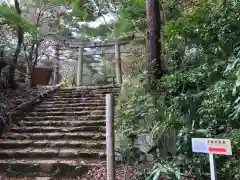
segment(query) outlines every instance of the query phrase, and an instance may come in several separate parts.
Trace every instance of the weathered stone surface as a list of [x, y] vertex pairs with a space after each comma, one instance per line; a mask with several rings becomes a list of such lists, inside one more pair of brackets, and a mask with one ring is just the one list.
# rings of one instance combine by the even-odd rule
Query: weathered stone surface
[[40, 164], [39, 166], [41, 171], [49, 173], [53, 170], [53, 164], [48, 162], [45, 163], [47, 164]]
[[37, 140], [33, 141], [32, 145], [30, 146], [35, 147], [44, 147], [48, 146], [49, 141], [47, 140], [42, 140], [36, 141]]
[[95, 103], [102, 104], [102, 106], [105, 102], [105, 100], [93, 100], [89, 99], [88, 101], [88, 99], [84, 99], [80, 100], [70, 99], [72, 100], [67, 100], [69, 101], [65, 100], [65, 101], [63, 100], [47, 101], [44, 102], [44, 104], [62, 104], [77, 103], [86, 103], [84, 104], [91, 103]]
[[151, 135], [147, 133], [142, 133], [140, 134], [135, 138], [133, 143], [134, 147], [138, 147], [142, 152], [146, 153], [151, 149], [154, 144], [154, 142]]
[[90, 113], [90, 115], [104, 115], [105, 113], [105, 111], [101, 110], [92, 110]]
[[84, 111], [99, 110], [104, 110], [105, 112], [105, 106], [99, 106], [93, 107], [95, 106], [87, 107], [81, 106], [79, 107], [40, 107], [35, 110], [37, 112], [44, 112], [48, 111], [46, 112], [52, 111], [50, 112], [59, 111]]
[[50, 177], [35, 177], [35, 180], [52, 180], [52, 178]]
[[5, 148], [12, 149], [19, 149], [29, 147], [31, 146], [33, 148], [42, 148], [46, 147], [53, 148], [60, 148], [64, 147], [73, 148], [80, 148], [99, 149], [105, 149], [106, 144], [105, 140], [92, 140], [88, 141], [84, 140], [66, 140], [62, 139], [64, 140], [12, 140], [0, 141], [0, 148], [3, 149], [7, 149]]
[[28, 138], [30, 137], [26, 134], [12, 133], [9, 133], [5, 134], [0, 138], [5, 139], [20, 140], [30, 139]]
[[0, 148], [6, 149], [7, 148], [21, 148], [30, 146], [33, 142], [32, 140], [4, 140], [6, 141], [0, 140]]
[[28, 148], [24, 149], [15, 149], [1, 150], [0, 153], [0, 158], [2, 158], [2, 159], [11, 157], [14, 158], [29, 158], [46, 157], [53, 157], [58, 155], [58, 149], [53, 149], [45, 148], [37, 149], [31, 148]]
[[60, 112], [56, 112], [52, 111], [54, 112], [33, 112], [28, 115], [33, 116], [41, 117], [48, 116], [70, 116], [68, 115], [73, 116], [85, 116], [90, 114], [90, 112], [88, 111], [72, 112], [64, 112], [58, 111]]
[[59, 149], [52, 149], [48, 148], [44, 149], [40, 148], [42, 149], [33, 149], [28, 152], [29, 156], [27, 157], [35, 157], [33, 158], [40, 157], [56, 157], [58, 155], [59, 151]]
[[101, 120], [105, 119], [105, 115], [95, 115], [79, 116], [76, 115], [76, 116], [71, 115], [67, 116], [54, 116], [50, 115], [48, 116], [27, 116], [23, 118], [23, 119], [27, 121], [31, 121], [48, 120], [70, 120], [68, 121], [75, 120], [84, 120], [82, 121], [91, 120]]
[[36, 127], [31, 127], [15, 128], [11, 128], [10, 131], [16, 133], [38, 133], [43, 132], [41, 133], [58, 132], [87, 132], [91, 131], [100, 132], [105, 132], [105, 127], [97, 126], [89, 126], [71, 127], [60, 127], [48, 126], [43, 128], [43, 127], [38, 126]]
[[52, 126], [56, 127], [61, 126], [70, 127], [87, 126], [105, 126], [106, 123], [105, 120], [101, 120], [91, 121], [92, 120], [84, 121], [78, 121], [72, 120], [68, 121], [64, 120], [59, 121], [55, 120], [41, 120], [37, 121], [26, 121], [19, 123], [20, 125], [25, 127], [40, 126]]
[[80, 132], [82, 133], [27, 133], [23, 134], [13, 133], [7, 136], [9, 137], [7, 138], [19, 140], [30, 139], [40, 140], [41, 139], [60, 139], [64, 138], [71, 139], [90, 139], [97, 140], [97, 139], [101, 140], [105, 139], [105, 133], [86, 132], [84, 132], [86, 133]]
[[80, 101], [94, 100], [98, 100], [96, 101], [101, 100], [105, 100], [105, 96], [101, 96], [97, 97], [96, 96], [88, 97], [82, 96], [84, 97], [74, 97], [74, 96], [70, 98], [68, 97], [59, 97], [49, 98], [45, 99], [45, 102], [49, 102], [62, 101], [69, 101], [67, 102], [74, 100], [72, 101], [77, 101], [82, 102]]
[[105, 98], [105, 95], [100, 93], [95, 94], [91, 93], [87, 93], [86, 92], [82, 93], [61, 93], [61, 95], [56, 95], [48, 96], [48, 99], [64, 98], [75, 98], [86, 97], [90, 98], [89, 97], [97, 98], [99, 97], [101, 98]]
[[68, 157], [77, 156], [79, 154], [79, 150], [77, 149], [60, 149], [59, 152], [58, 156], [59, 155], [61, 157]]
[[97, 102], [90, 103], [80, 102], [76, 102], [74, 103], [63, 104], [61, 103], [48, 104], [44, 104], [37, 106], [40, 108], [50, 108], [48, 107], [52, 108], [53, 107], [58, 108], [62, 108], [67, 106], [68, 107], [81, 107], [83, 106], [88, 107], [92, 107], [105, 106], [105, 103], [95, 103]]
[[64, 135], [61, 133], [46, 133], [44, 134], [43, 135], [43, 136], [47, 136], [48, 139], [59, 139], [63, 137]]

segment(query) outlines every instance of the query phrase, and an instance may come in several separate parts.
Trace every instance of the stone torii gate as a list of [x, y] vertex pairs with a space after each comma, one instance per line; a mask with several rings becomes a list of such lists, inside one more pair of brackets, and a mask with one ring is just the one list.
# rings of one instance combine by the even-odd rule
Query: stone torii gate
[[[114, 40], [116, 41], [99, 42], [92, 43], [88, 44], [81, 42], [70, 42], [69, 44], [70, 48], [77, 48], [79, 49], [78, 52], [77, 73], [76, 74], [77, 86], [82, 86], [83, 84], [82, 79], [83, 81], [83, 57], [87, 55], [94, 55], [111, 54], [115, 54], [115, 60], [116, 76], [116, 80], [118, 84], [122, 84], [122, 77], [121, 58], [121, 53], [129, 53], [129, 51], [121, 47], [123, 45], [129, 44], [130, 40], [124, 40], [126, 41], [120, 40]], [[95, 53], [88, 52], [84, 52], [84, 48], [103, 48], [106, 47], [113, 47], [116, 49], [110, 49], [110, 50], [94, 52]]]

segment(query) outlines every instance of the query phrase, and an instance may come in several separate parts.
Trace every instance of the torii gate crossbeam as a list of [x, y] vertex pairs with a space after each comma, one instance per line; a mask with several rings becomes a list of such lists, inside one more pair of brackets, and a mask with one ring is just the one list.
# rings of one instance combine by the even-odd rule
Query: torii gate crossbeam
[[115, 58], [116, 76], [116, 80], [118, 84], [122, 84], [122, 77], [121, 58], [121, 52], [125, 53], [127, 52], [126, 50], [122, 51], [121, 50], [120, 46], [123, 45], [127, 44], [131, 41], [128, 40], [126, 41], [109, 41], [104, 43], [100, 42], [99, 42], [88, 44], [72, 42], [69, 46], [72, 48], [78, 48], [79, 50], [77, 66], [77, 71], [76, 76], [77, 82], [76, 82], [78, 87], [79, 86], [83, 85], [83, 56], [85, 55], [84, 50], [84, 48], [88, 48], [105, 47], [109, 47], [114, 46], [115, 48], [114, 55], [115, 53]]

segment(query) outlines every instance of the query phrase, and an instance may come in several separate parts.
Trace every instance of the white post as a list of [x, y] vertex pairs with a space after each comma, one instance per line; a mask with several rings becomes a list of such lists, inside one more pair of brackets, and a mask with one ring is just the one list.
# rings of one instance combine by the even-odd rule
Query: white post
[[122, 84], [122, 75], [121, 60], [120, 51], [120, 47], [119, 43], [116, 43], [115, 46], [115, 56], [116, 72], [116, 79], [118, 84]]
[[209, 153], [210, 168], [211, 178], [211, 180], [217, 180], [215, 168], [214, 157], [213, 153]]
[[115, 149], [114, 126], [114, 96], [111, 94], [106, 94], [106, 134], [107, 154], [107, 180], [114, 180], [116, 179], [115, 168]]
[[77, 80], [77, 86], [81, 86], [82, 85], [83, 67], [83, 53], [84, 49], [83, 46], [80, 45], [79, 49], [79, 53], [77, 65], [77, 74], [76, 72], [77, 76], [76, 78]]

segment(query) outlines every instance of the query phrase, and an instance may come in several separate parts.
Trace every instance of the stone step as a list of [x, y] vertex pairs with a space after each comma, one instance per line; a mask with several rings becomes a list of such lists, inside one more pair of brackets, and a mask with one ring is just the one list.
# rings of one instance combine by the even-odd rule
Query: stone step
[[50, 107], [57, 107], [55, 108], [60, 107], [92, 107], [105, 106], [105, 103], [86, 103], [78, 102], [76, 103], [67, 103], [69, 104], [55, 103], [56, 104], [52, 103], [48, 104], [43, 103], [37, 106], [40, 108], [41, 107], [47, 108]]
[[57, 127], [61, 126], [70, 127], [87, 126], [105, 126], [106, 122], [105, 120], [93, 121], [61, 121], [57, 121], [53, 120], [49, 121], [48, 120], [44, 121], [25, 121], [21, 120], [23, 121], [17, 122], [18, 127], [19, 126], [31, 126], [29, 127], [36, 126], [42, 126], [40, 127], [47, 126], [52, 126]]
[[7, 139], [5, 140], [0, 140], [0, 147], [3, 149], [8, 149], [6, 148], [15, 149], [24, 148], [28, 147], [35, 148], [42, 148], [46, 147], [55, 148], [61, 148], [65, 147], [70, 148], [82, 148], [97, 149], [101, 150], [105, 149], [106, 145], [106, 141], [104, 140], [96, 141], [90, 140], [92, 141], [88, 141], [80, 140], [82, 141], [76, 140], [11, 140]]
[[75, 98], [74, 97], [80, 98], [78, 97], [87, 97], [85, 98], [94, 97], [92, 98], [99, 97], [104, 97], [105, 99], [106, 95], [107, 94], [111, 94], [115, 96], [116, 98], [118, 95], [118, 93], [110, 92], [105, 93], [91, 92], [93, 93], [85, 92], [81, 92], [69, 93], [63, 92], [65, 93], [57, 93], [53, 94], [50, 96], [46, 96], [46, 98], [52, 98], [50, 97], [54, 98], [57, 97], [55, 98], [63, 97], [67, 98], [71, 97]]
[[68, 100], [63, 101], [57, 100], [53, 100], [55, 101], [49, 100], [45, 100], [41, 103], [46, 104], [62, 104], [77, 103], [96, 103], [100, 104], [105, 105], [105, 100], [90, 100], [92, 99], [88, 100], [82, 100], [70, 99]]
[[70, 88], [63, 88], [56, 90], [59, 92], [63, 91], [64, 92], [68, 91], [72, 92], [77, 91], [101, 91], [99, 92], [104, 91], [110, 91], [119, 90], [120, 87], [85, 87], [87, 88], [83, 87], [74, 87]]
[[48, 96], [54, 96], [67, 94], [65, 95], [82, 95], [97, 96], [102, 96], [106, 94], [103, 94], [100, 90], [98, 94], [95, 90], [94, 92], [90, 91], [63, 91], [59, 90], [54, 93]]
[[29, 116], [36, 116], [40, 117], [49, 116], [78, 116], [95, 115], [104, 115], [105, 113], [105, 111], [103, 110], [94, 110], [90, 111], [75, 111], [77, 112], [73, 111], [72, 112], [64, 111], [58, 111], [42, 112], [32, 112], [27, 115]]
[[10, 130], [10, 132], [19, 133], [38, 133], [43, 132], [41, 133], [56, 132], [92, 132], [90, 131], [97, 132], [102, 132], [102, 133], [106, 132], [106, 128], [103, 126], [89, 126], [71, 127], [66, 127], [68, 126], [62, 127], [47, 126], [43, 127], [37, 126], [34, 126], [30, 127], [20, 127], [22, 128], [16, 127], [12, 127]]
[[105, 106], [99, 106], [87, 107], [81, 106], [83, 107], [79, 106], [81, 107], [38, 107], [34, 110], [37, 112], [44, 112], [48, 111], [46, 112], [55, 111], [75, 111], [73, 112], [80, 111], [85, 111], [100, 110], [104, 110], [105, 112]]
[[60, 89], [55, 92], [57, 93], [64, 92], [64, 93], [68, 92], [68, 93], [83, 92], [94, 93], [92, 92], [97, 93], [97, 92], [100, 93], [106, 93], [113, 92], [117, 92], [121, 89], [117, 88], [103, 88], [99, 89], [93, 88], [89, 89], [91, 88], [85, 89], [76, 88], [74, 89]]
[[67, 159], [76, 158], [80, 158], [88, 160], [88, 159], [92, 160], [93, 159], [100, 160], [104, 160], [106, 157], [106, 153], [102, 150], [85, 149], [77, 148], [72, 149], [66, 148], [36, 148], [28, 147], [30, 148], [16, 149], [0, 149], [0, 159], [6, 159], [11, 158], [15, 159], [28, 158], [28, 159], [33, 158], [60, 158], [58, 159], [65, 158], [69, 158]]
[[30, 159], [16, 160], [12, 159], [6, 160], [0, 160], [0, 172], [3, 173], [7, 176], [25, 176], [38, 177], [47, 176], [51, 177], [55, 176], [59, 176], [60, 179], [65, 176], [68, 177], [73, 177], [80, 176], [87, 172], [90, 167], [100, 166], [104, 166], [104, 162], [95, 160], [96, 161], [86, 161], [83, 159], [74, 159], [70, 160], [66, 159], [67, 160], [59, 159], [54, 159], [50, 158], [52, 159], [44, 159], [38, 160]]
[[105, 94], [101, 94], [89, 93], [64, 93], [58, 94], [60, 93], [56, 94], [56, 93], [45, 97], [48, 98], [72, 98], [87, 97], [91, 97], [95, 98], [98, 97], [105, 98], [106, 96]]
[[79, 121], [86, 121], [101, 120], [105, 119], [105, 115], [100, 115], [78, 116], [56, 116], [48, 115], [41, 117], [39, 117], [34, 115], [32, 116], [27, 116], [20, 119], [22, 119], [26, 121], [31, 121], [48, 120], [57, 120], [61, 121], [63, 120], [74, 121], [78, 120]]
[[34, 178], [37, 177], [49, 177], [55, 179], [61, 179], [64, 177], [74, 179], [70, 177], [78, 177], [87, 172], [89, 166], [105, 166], [105, 161], [106, 155], [105, 151], [106, 147], [105, 99], [107, 94], [111, 93], [117, 96], [120, 89], [117, 87], [113, 88], [109, 87], [82, 87], [80, 88], [60, 89], [44, 98], [41, 104], [36, 107], [33, 112], [29, 113], [26, 117], [20, 117], [16, 119], [16, 123], [11, 127], [9, 131], [3, 134], [0, 140], [0, 172], [7, 176], [16, 177], [22, 176], [23, 177], [29, 176]]
[[[54, 94], [50, 96], [46, 96], [45, 99], [49, 99], [64, 98], [92, 98], [94, 99], [99, 98], [104, 99], [106, 98], [106, 94], [100, 94], [90, 93], [92, 94], [84, 93], [76, 93], [72, 94], [68, 93], [70, 94], [66, 93], [63, 93], [59, 94]], [[114, 93], [116, 94], [113, 94], [115, 98], [118, 97], [118, 94]]]
[[100, 100], [105, 101], [106, 97], [105, 96], [99, 97], [101, 96], [97, 97], [88, 97], [82, 96], [84, 97], [58, 97], [54, 98], [52, 97], [44, 98], [44, 102], [49, 101], [69, 101], [73, 100], [78, 101], [82, 102], [81, 101], [96, 100]]
[[22, 140], [35, 140], [52, 139], [50, 140], [56, 139], [54, 140], [61, 139], [76, 140], [105, 140], [106, 138], [106, 137], [105, 133], [88, 132], [72, 133], [58, 133], [60, 132], [52, 133], [15, 133], [9, 132], [3, 135], [2, 134], [2, 139]]

